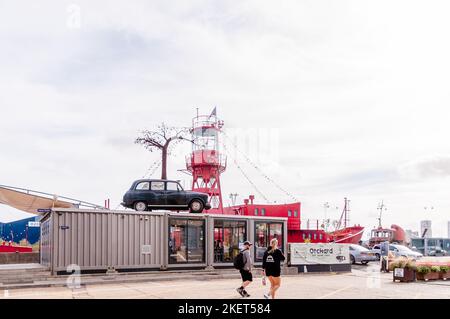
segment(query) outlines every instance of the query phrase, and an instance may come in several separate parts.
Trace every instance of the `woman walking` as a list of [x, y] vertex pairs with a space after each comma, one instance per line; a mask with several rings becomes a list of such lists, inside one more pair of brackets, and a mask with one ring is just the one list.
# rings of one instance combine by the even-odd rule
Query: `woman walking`
[[275, 300], [276, 291], [280, 288], [281, 282], [281, 262], [285, 260], [285, 256], [278, 247], [278, 240], [274, 238], [270, 242], [270, 246], [265, 253], [263, 259], [263, 275], [269, 279], [271, 285], [270, 290], [267, 294], [263, 295], [268, 300], [270, 296]]

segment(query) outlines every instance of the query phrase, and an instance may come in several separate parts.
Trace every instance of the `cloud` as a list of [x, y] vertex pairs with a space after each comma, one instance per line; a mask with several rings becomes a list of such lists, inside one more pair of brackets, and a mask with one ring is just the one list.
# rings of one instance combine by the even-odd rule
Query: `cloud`
[[399, 170], [402, 175], [407, 178], [423, 179], [440, 178], [445, 178], [450, 176], [450, 155], [436, 155], [434, 156], [429, 156], [410, 161], [400, 166]]
[[[107, 197], [117, 204], [133, 179], [140, 178], [159, 156], [132, 143], [140, 130], [152, 128], [162, 121], [177, 126], [189, 126], [198, 106], [201, 113], [208, 113], [216, 104], [227, 129], [279, 129], [278, 162], [261, 167], [269, 176], [304, 202], [304, 214], [318, 218], [324, 201], [342, 202], [343, 195], [352, 198], [360, 223], [383, 197], [397, 213], [391, 217], [407, 219], [425, 200], [441, 201], [440, 207], [450, 209], [445, 190], [449, 186], [437, 176], [448, 176], [447, 156], [421, 160], [424, 154], [437, 154], [445, 149], [450, 131], [449, 125], [450, 45], [446, 39], [450, 21], [444, 17], [450, 6], [444, 1], [425, 6], [419, 1], [380, 1], [375, 5], [368, 1], [281, 1], [275, 5], [272, 1], [177, 1], [135, 1], [131, 4], [121, 0], [99, 1], [75, 0], [80, 10], [80, 28], [68, 28], [67, 21], [70, 14], [67, 10], [73, 1], [44, 0], [36, 4], [2, 1], [0, 13], [0, 70], [0, 183], [53, 192], [101, 204]], [[238, 192], [242, 198], [255, 191], [230, 160], [222, 181], [224, 195]], [[270, 199], [282, 202], [289, 199], [255, 171], [246, 167], [247, 173]], [[177, 170], [184, 168], [184, 158], [190, 147], [182, 145], [168, 163], [171, 176], [190, 184], [190, 178]], [[253, 160], [265, 157], [263, 149]]]

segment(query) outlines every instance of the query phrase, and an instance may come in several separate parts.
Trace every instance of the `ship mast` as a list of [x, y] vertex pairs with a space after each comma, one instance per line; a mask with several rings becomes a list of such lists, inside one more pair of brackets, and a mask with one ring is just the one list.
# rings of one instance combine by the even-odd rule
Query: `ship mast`
[[348, 205], [350, 201], [346, 198], [344, 198], [344, 228], [347, 228], [347, 222], [349, 222], [349, 205]]
[[349, 209], [349, 202], [351, 201], [346, 198], [344, 198], [344, 208], [342, 213], [338, 224], [336, 228], [336, 230], [337, 230], [341, 229], [342, 223], [343, 221], [344, 223], [344, 229], [347, 228], [347, 223], [349, 220], [349, 214], [350, 210]]
[[383, 199], [382, 201], [379, 205], [377, 209], [380, 211], [379, 218], [378, 217], [379, 223], [379, 228], [382, 228], [382, 221], [381, 223], [382, 218], [382, 214], [383, 210], [387, 210], [386, 206], [385, 205]]

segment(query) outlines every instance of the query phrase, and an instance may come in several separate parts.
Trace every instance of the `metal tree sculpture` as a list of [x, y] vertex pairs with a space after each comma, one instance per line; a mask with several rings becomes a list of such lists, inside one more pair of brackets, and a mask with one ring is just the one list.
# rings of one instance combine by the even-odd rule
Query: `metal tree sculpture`
[[188, 132], [188, 128], [182, 128], [168, 127], [163, 123], [159, 125], [155, 131], [144, 130], [141, 132], [141, 136], [136, 139], [135, 143], [143, 146], [152, 153], [156, 149], [161, 151], [162, 155], [162, 168], [161, 179], [167, 179], [167, 165], [168, 149], [171, 142], [178, 140], [182, 140], [191, 141], [185, 137]]

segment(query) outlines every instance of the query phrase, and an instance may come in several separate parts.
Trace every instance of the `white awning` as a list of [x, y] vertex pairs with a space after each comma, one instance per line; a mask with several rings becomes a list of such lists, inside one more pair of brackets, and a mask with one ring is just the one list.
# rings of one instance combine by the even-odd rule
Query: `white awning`
[[47, 210], [53, 208], [73, 208], [76, 206], [69, 202], [58, 200], [58, 196], [50, 196], [46, 197], [38, 195], [33, 194], [25, 191], [16, 190], [0, 186], [0, 203], [10, 206], [19, 210], [33, 214], [41, 215], [43, 212], [39, 210]]

